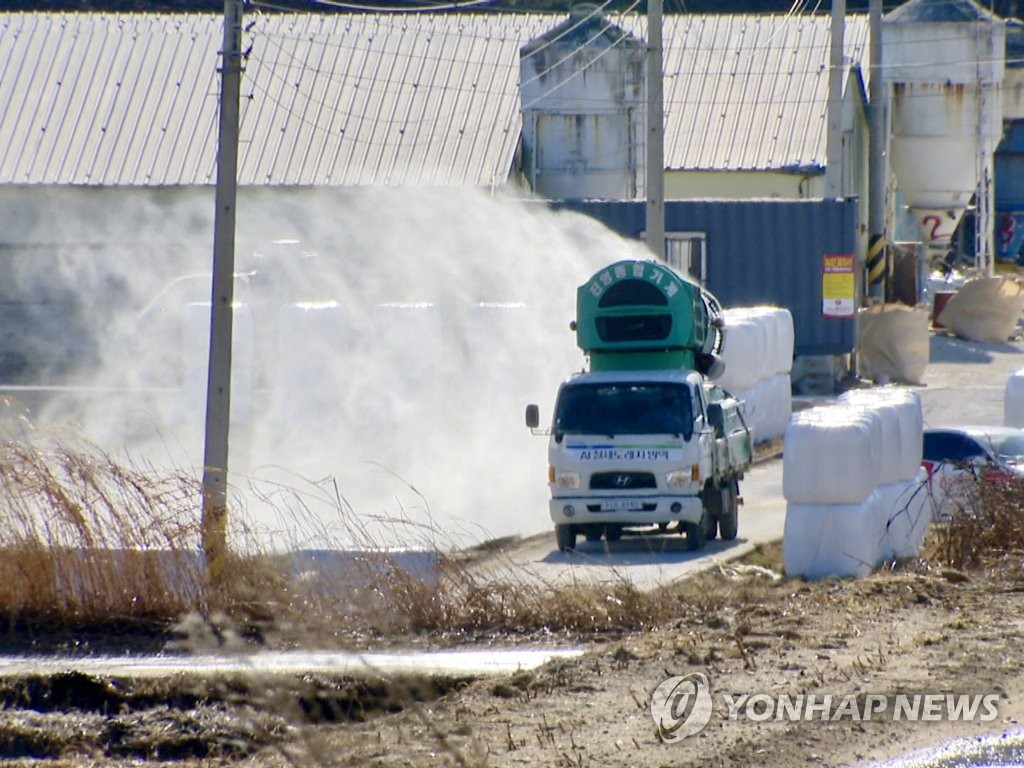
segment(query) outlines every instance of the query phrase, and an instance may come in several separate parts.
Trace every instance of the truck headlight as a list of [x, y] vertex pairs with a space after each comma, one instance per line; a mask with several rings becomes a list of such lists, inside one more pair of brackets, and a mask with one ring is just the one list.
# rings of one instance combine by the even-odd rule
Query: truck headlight
[[568, 489], [580, 488], [580, 473], [564, 471], [553, 471], [550, 476], [552, 485], [557, 488]]
[[677, 470], [667, 473], [665, 478], [667, 486], [671, 488], [681, 488], [689, 485], [695, 481], [693, 468], [688, 468]]

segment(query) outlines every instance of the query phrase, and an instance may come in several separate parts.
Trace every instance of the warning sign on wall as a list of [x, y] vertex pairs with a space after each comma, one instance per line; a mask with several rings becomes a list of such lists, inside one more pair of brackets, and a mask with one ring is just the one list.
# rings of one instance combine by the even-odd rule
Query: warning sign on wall
[[822, 312], [824, 317], [852, 317], [855, 313], [855, 260], [852, 254], [826, 254], [823, 259], [822, 297], [823, 301]]

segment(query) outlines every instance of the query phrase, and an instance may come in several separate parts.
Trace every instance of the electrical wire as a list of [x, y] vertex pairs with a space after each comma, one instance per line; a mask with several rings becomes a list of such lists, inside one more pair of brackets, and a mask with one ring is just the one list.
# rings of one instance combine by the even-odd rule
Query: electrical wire
[[[697, 103], [701, 106], [713, 109], [720, 109], [735, 106], [744, 106], [758, 103], [761, 99], [756, 98], [750, 99], [738, 98], [740, 99], [720, 99], [702, 100]], [[305, 123], [312, 125], [323, 131], [315, 121], [311, 121], [304, 115], [298, 115], [274, 97], [269, 90], [254, 83], [254, 87], [262, 93], [267, 100], [273, 102], [289, 114]], [[557, 83], [540, 95], [522, 106], [523, 111], [528, 109], [538, 102], [564, 86], [583, 71], [578, 70], [569, 76]], [[444, 115], [435, 115], [430, 124], [444, 123], [449, 124], [461, 119], [472, 110], [472, 106]], [[598, 34], [593, 36], [584, 43], [578, 46], [568, 55], [563, 57], [554, 65], [544, 71], [549, 72], [586, 47], [613, 26], [609, 24], [602, 27]], [[771, 99], [774, 108], [803, 104], [817, 104], [821, 100], [812, 96], [807, 98], [785, 99]], [[444, 90], [449, 92], [471, 90], [476, 95], [507, 95], [504, 91], [494, 92], [472, 86], [468, 89], [446, 85]], [[689, 76], [706, 77], [710, 74], [735, 74], [735, 67], [728, 67], [712, 73], [706, 70], [689, 75], [679, 72], [667, 76], [674, 78]], [[630, 35], [624, 32], [589, 62], [588, 67], [616, 47]], [[328, 108], [328, 113], [341, 114], [348, 118], [357, 117], [357, 124], [370, 119], [370, 117]], [[668, 99], [666, 103], [666, 109], [678, 106], [694, 106], [694, 99], [676, 100]], [[783, 74], [793, 77], [798, 77], [800, 73], [791, 70], [785, 73], [764, 71], [760, 76], [771, 79]], [[389, 119], [384, 122], [390, 125], [399, 124], [408, 128], [410, 123], [407, 117], [399, 119]], [[396, 142], [369, 142], [370, 144], [388, 146], [400, 146], [408, 143], [401, 139]], [[608, 103], [606, 100], [596, 99], [589, 102], [593, 107]], [[456, 63], [456, 59], [444, 59], [440, 57], [433, 57], [436, 62]], [[266, 64], [273, 77], [281, 77], [275, 70], [275, 66]], [[421, 120], [412, 122], [413, 128], [422, 128], [426, 123]], [[636, 0], [627, 11], [636, 7], [640, 0]], [[732, 51], [735, 46], [729, 46], [719, 49]], [[484, 129], [479, 127], [469, 133], [477, 133]], [[418, 57], [419, 61], [430, 60], [430, 57]], [[366, 81], [366, 76], [359, 75], [360, 82]], [[805, 77], [815, 74], [813, 72], [804, 72]], [[347, 74], [342, 74], [342, 78], [355, 77]], [[390, 85], [390, 81], [384, 80], [384, 86]], [[373, 118], [376, 124], [380, 123], [379, 118]], [[294, 55], [288, 54], [294, 60], [299, 60]], [[284, 51], [284, 47], [277, 43], [280, 50]], [[335, 77], [334, 73], [329, 73], [329, 77]], [[274, 35], [264, 35], [270, 39]], [[397, 83], [400, 88], [405, 84]], [[556, 37], [564, 37], [564, 33]], [[819, 46], [811, 46], [812, 50]], [[818, 75], [822, 71], [818, 67]], [[409, 53], [409, 59], [414, 58]], [[531, 78], [527, 83], [537, 78]], [[465, 63], [470, 63], [468, 59]]]
[[[520, 64], [539, 54], [541, 50], [546, 49], [579, 28], [592, 18], [601, 17], [600, 12], [594, 11], [566, 28], [552, 38], [546, 41], [540, 46], [519, 57]], [[539, 72], [529, 81], [521, 84], [528, 85], [533, 80], [542, 78], [568, 60], [579, 53], [586, 46], [598, 39], [607, 31], [616, 25], [609, 19], [600, 30], [589, 39], [552, 64], [545, 70]], [[332, 46], [342, 49], [348, 48], [352, 50], [358, 50], [356, 47], [333, 42]], [[637, 6], [639, 2], [634, 2], [627, 11]], [[612, 0], [607, 0], [602, 7], [606, 7]], [[439, 30], [440, 34], [451, 34], [443, 30]], [[301, 62], [299, 66], [306, 67], [305, 63]], [[283, 46], [279, 46], [280, 50], [284, 51]], [[406, 31], [404, 25], [401, 30]], [[451, 59], [452, 63], [458, 59]], [[281, 38], [285, 36], [278, 33]], [[296, 35], [294, 39], [300, 39]]]
[[[418, 5], [406, 7], [390, 5], [368, 5], [346, 2], [342, 0], [307, 0], [315, 5], [342, 9], [351, 11], [396, 14], [447, 12], [457, 11], [491, 5], [499, 0], [465, 0], [459, 2], [440, 4], [425, 3]], [[264, 0], [248, 0], [255, 7], [264, 7], [282, 11], [313, 13], [312, 11], [299, 11], [289, 6], [272, 5]]]
[[[777, 51], [779, 47], [769, 45], [767, 40], [753, 45], [743, 46], [741, 50], [734, 44], [727, 43], [722, 45], [704, 44], [698, 48], [702, 56], [711, 56], [722, 53], [734, 56], [739, 53], [746, 55]], [[608, 17], [614, 23], [635, 35], [640, 23], [634, 19], [621, 18], [617, 15]], [[946, 35], [918, 39], [919, 43], [939, 45], [960, 40], [961, 35]], [[827, 51], [831, 45], [828, 40], [816, 45], [794, 44], [794, 49], [802, 52]], [[450, 31], [441, 27], [433, 27], [430, 34], [465, 37], [466, 33], [461, 27], [458, 31]], [[391, 25], [381, 22], [389, 14], [373, 14], [373, 22], [387, 29], [397, 29], [406, 30], [407, 26]], [[262, 34], [268, 34], [285, 39], [309, 39], [306, 35], [289, 35], [280, 31], [272, 33], [264, 30]], [[321, 44], [341, 49], [360, 50], [356, 47], [332, 41], [325, 41]], [[541, 47], [546, 47], [580, 25], [576, 24]], [[691, 35], [696, 35], [698, 39], [702, 39], [702, 34], [698, 31], [685, 31], [682, 35], [676, 36], [685, 38]], [[787, 28], [783, 25], [772, 32], [769, 41]], [[771, 25], [776, 17], [757, 17], [766, 20]], [[821, 17], [819, 23], [826, 26], [828, 22], [827, 17]], [[459, 18], [439, 13], [438, 18]], [[542, 14], [521, 14], [521, 16], [536, 17]], [[804, 18], [818, 20], [820, 17], [808, 15]], [[532, 51], [522, 58], [527, 59], [537, 51]], [[352, 14], [351, 18], [360, 18], [362, 14]], [[692, 47], [684, 44], [681, 48], [686, 49]], [[633, 3], [629, 8], [635, 8], [638, 3]], [[974, 63], [966, 60], [958, 63]], [[598, 14], [591, 14], [586, 19]], [[348, 18], [343, 15], [338, 18]], [[817, 5], [822, 3], [818, 0]]]
[[[560, 64], [582, 51], [587, 49], [589, 45], [606, 32], [609, 27], [605, 25], [598, 33], [579, 45], [568, 54], [546, 70], [542, 74], [546, 74], [553, 70]], [[582, 73], [582, 70], [576, 70], [563, 80], [555, 84], [537, 99], [546, 97], [566, 84]], [[622, 41], [628, 37], [628, 33], [624, 33], [614, 40], [613, 40], [609, 46], [603, 50], [588, 63], [588, 66], [604, 56], [612, 49], [619, 45]], [[286, 109], [271, 93], [268, 89], [255, 84], [254, 81], [254, 87], [258, 90], [268, 99]], [[266, 65], [271, 77], [279, 79], [283, 81], [283, 79], [276, 71], [275, 67], [263, 61], [256, 59]], [[473, 86], [469, 89], [476, 95], [483, 93], [487, 93], [486, 89], [480, 89]], [[444, 117], [445, 121], [450, 123], [454, 117], [462, 116], [460, 114], [450, 114]], [[390, 124], [400, 123], [404, 125], [408, 122], [405, 120], [389, 120]], [[635, 0], [629, 9], [636, 7], [641, 0]], [[446, 60], [436, 59], [439, 61], [446, 61], [453, 64], [452, 60]], [[493, 95], [506, 95], [503, 91], [498, 94], [490, 93]], [[366, 78], [358, 76], [360, 83]], [[595, 100], [595, 103], [603, 103], [603, 100]], [[357, 76], [343, 75], [343, 77], [355, 77]], [[532, 103], [524, 106], [524, 109], [532, 105]], [[440, 116], [434, 121], [436, 122], [441, 120]], [[278, 46], [279, 50], [283, 51], [283, 47]], [[305, 119], [296, 115], [297, 119]], [[385, 81], [386, 87], [390, 81]], [[450, 88], [446, 90], [460, 90]], [[336, 110], [331, 110], [337, 114]], [[263, 37], [269, 37], [267, 34]]]
[[[587, 66], [602, 57], [610, 49], [616, 47], [627, 38], [632, 37], [632, 33], [609, 21], [591, 37], [553, 63], [545, 69], [538, 72], [532, 77], [520, 84], [520, 88], [528, 86], [559, 68], [563, 64], [589, 48], [591, 44], [602, 37], [613, 28], [622, 30], [622, 34], [606, 49], [587, 64]], [[642, 0], [635, 0], [624, 13], [627, 13], [638, 5]], [[555, 89], [559, 88], [563, 84], [558, 84]], [[545, 95], [553, 92], [548, 90]]]

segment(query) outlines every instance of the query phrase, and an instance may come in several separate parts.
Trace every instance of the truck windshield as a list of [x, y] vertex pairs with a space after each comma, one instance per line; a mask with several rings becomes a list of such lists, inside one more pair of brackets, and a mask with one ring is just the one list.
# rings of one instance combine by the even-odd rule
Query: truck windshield
[[556, 440], [565, 434], [596, 434], [612, 436], [630, 434], [667, 434], [680, 435], [689, 442], [694, 430], [693, 409], [689, 387], [672, 383], [631, 383], [577, 384], [563, 387], [556, 405], [553, 429]]

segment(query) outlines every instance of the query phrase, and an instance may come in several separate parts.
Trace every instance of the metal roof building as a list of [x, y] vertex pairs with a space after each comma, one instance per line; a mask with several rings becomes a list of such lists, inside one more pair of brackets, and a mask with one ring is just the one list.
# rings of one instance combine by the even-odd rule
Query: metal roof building
[[[521, 127], [518, 80], [520, 47], [565, 20], [560, 14], [268, 14], [247, 17], [238, 182], [244, 186], [463, 185], [502, 187], [514, 174]], [[217, 15], [0, 13], [0, 185], [210, 186], [215, 178], [221, 17]], [[667, 169], [779, 170], [823, 167], [829, 30], [828, 17], [689, 15], [667, 17], [665, 31], [665, 156]], [[851, 17], [847, 29], [847, 62], [864, 59], [867, 29], [864, 17]], [[612, 20], [642, 38], [646, 35], [644, 18], [625, 17]]]
[[[682, 15], [667, 17], [665, 33], [665, 75], [664, 93], [666, 109], [665, 148], [667, 169], [704, 170], [748, 170], [823, 169], [825, 163], [830, 35], [829, 16], [778, 16]], [[860, 16], [847, 19], [844, 47], [847, 67], [867, 61], [867, 18]]]

